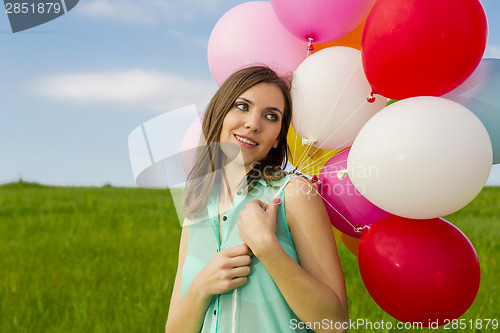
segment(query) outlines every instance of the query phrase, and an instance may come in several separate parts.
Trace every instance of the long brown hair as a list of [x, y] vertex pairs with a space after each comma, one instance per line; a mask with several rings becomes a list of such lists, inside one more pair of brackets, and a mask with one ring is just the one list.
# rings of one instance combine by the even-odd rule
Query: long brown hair
[[207, 106], [202, 125], [202, 132], [207, 144], [197, 149], [194, 166], [188, 177], [182, 208], [184, 215], [188, 218], [196, 217], [206, 207], [208, 199], [212, 192], [214, 185], [218, 183], [220, 175], [216, 171], [222, 168], [223, 153], [218, 145], [220, 139], [223, 121], [239, 96], [252, 87], [260, 83], [269, 83], [277, 86], [282, 91], [285, 103], [280, 132], [278, 136], [278, 148], [271, 148], [267, 156], [250, 170], [247, 175], [248, 192], [252, 190], [261, 176], [269, 183], [274, 180], [283, 178], [285, 174], [282, 169], [289, 159], [290, 154], [287, 142], [287, 135], [292, 117], [292, 105], [288, 80], [279, 76], [271, 69], [265, 66], [252, 66], [240, 70], [232, 74], [220, 87]]

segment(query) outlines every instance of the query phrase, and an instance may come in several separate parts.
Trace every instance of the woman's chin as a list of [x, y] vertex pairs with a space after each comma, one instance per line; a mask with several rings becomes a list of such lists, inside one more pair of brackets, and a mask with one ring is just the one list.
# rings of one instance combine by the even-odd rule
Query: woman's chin
[[220, 144], [220, 148], [226, 157], [227, 164], [228, 163], [230, 163], [234, 161], [239, 158], [241, 158], [238, 156], [241, 156], [241, 151], [240, 147], [236, 144], [227, 142], [222, 142], [218, 144]]

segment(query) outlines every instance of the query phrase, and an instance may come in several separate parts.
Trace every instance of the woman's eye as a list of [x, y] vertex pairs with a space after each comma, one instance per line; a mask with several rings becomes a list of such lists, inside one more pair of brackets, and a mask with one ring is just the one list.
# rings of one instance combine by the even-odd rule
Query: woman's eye
[[236, 109], [237, 108], [240, 110], [244, 111], [248, 111], [248, 105], [245, 103], [236, 103], [235, 107], [236, 105]]
[[278, 116], [276, 114], [272, 113], [269, 114], [268, 115], [267, 113], [266, 118], [272, 121], [276, 121], [278, 120]]

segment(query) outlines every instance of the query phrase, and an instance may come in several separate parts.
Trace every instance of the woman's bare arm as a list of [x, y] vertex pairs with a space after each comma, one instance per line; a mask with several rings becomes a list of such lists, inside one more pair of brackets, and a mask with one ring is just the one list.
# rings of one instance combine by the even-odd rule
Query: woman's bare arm
[[170, 304], [166, 326], [166, 333], [175, 332], [200, 332], [206, 311], [209, 305], [210, 299], [202, 296], [202, 295], [196, 286], [189, 287], [183, 300], [181, 297], [181, 281], [182, 271], [187, 252], [189, 227], [186, 219], [182, 231], [179, 249], [179, 261]]

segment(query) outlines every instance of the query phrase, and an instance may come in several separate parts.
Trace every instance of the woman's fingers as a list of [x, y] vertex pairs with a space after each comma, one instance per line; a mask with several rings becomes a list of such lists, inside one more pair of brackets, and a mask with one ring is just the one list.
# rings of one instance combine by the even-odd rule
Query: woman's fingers
[[228, 290], [234, 289], [239, 287], [243, 285], [247, 282], [247, 277], [238, 277], [231, 280], [231, 286]]
[[251, 256], [247, 254], [245, 255], [229, 258], [229, 263], [230, 267], [237, 267], [246, 266], [250, 265], [251, 261]]
[[209, 287], [211, 294], [219, 294], [244, 285], [247, 281], [247, 277], [251, 272], [250, 264], [252, 260], [250, 254], [251, 252], [249, 248], [246, 244], [241, 244], [234, 247], [222, 250], [216, 254], [204, 271], [206, 271], [206, 276], [205, 281], [213, 281], [204, 283]]
[[235, 257], [245, 255], [250, 255], [251, 253], [251, 251], [249, 247], [244, 243], [243, 243], [234, 247], [226, 249], [220, 252], [223, 252], [228, 255], [227, 256], [231, 257]]
[[[244, 276], [237, 276], [233, 277], [227, 276], [222, 278], [222, 277], [214, 281], [213, 288], [214, 290], [213, 295], [220, 294], [224, 293], [233, 289], [241, 286], [247, 283], [248, 279], [246, 275], [242, 275]], [[245, 272], [241, 272], [238, 274], [245, 274]]]
[[230, 280], [234, 280], [235, 278], [244, 277], [248, 276], [249, 275], [251, 271], [249, 266], [243, 266], [241, 267], [236, 267], [231, 269], [224, 272], [224, 278]]

